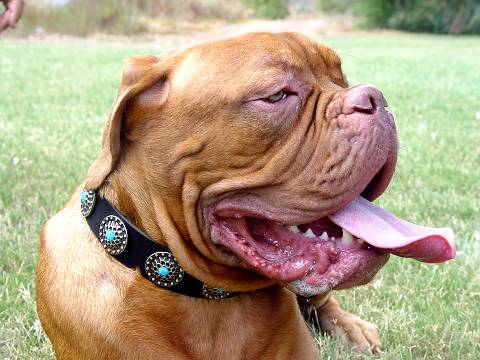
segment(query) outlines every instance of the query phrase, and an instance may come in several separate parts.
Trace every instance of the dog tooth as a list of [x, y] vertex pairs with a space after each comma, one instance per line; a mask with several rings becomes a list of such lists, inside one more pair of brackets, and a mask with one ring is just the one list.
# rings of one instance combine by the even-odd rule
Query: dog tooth
[[335, 241], [335, 237], [332, 236], [330, 239], [331, 241]]
[[329, 239], [328, 235], [325, 230], [321, 235], [320, 238], [321, 239], [325, 241], [328, 241]]
[[299, 233], [300, 231], [297, 225], [291, 225], [293, 226], [288, 226], [288, 230], [291, 232], [295, 233]]
[[351, 234], [346, 230], [342, 229], [343, 234], [342, 237], [342, 243], [346, 245], [348, 245], [352, 243], [353, 242], [353, 238], [352, 234]]
[[316, 236], [310, 228], [305, 232], [305, 236], [308, 238], [312, 238], [316, 237]]

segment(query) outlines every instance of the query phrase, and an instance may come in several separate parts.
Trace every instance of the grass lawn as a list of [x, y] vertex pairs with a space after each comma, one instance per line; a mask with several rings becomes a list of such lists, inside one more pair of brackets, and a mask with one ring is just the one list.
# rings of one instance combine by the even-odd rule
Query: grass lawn
[[[338, 50], [343, 59], [345, 71], [351, 83], [371, 83], [382, 89], [396, 118], [400, 137], [400, 152], [397, 173], [391, 186], [378, 203], [405, 219], [430, 226], [451, 226], [455, 230], [458, 246], [458, 258], [446, 264], [431, 265], [393, 257], [371, 284], [336, 294], [344, 307], [356, 314], [377, 324], [383, 336], [384, 352], [381, 359], [478, 359], [480, 355], [480, 120], [476, 114], [480, 112], [480, 37], [459, 38], [421, 35], [375, 34], [330, 37], [319, 39]], [[35, 314], [34, 273], [40, 230], [43, 223], [61, 207], [84, 176], [89, 165], [99, 151], [102, 128], [117, 90], [123, 59], [133, 54], [158, 53], [166, 49], [153, 44], [125, 43], [112, 44], [89, 41], [2, 41], [0, 45], [0, 358], [21, 359], [53, 358], [52, 351]], [[323, 359], [350, 359], [350, 351], [338, 347], [333, 339], [321, 337], [319, 342]]]

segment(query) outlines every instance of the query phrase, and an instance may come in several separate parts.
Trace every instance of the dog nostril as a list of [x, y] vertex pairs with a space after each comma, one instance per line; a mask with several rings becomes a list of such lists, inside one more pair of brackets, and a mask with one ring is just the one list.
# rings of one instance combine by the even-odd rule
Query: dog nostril
[[373, 86], [365, 85], [362, 85], [344, 90], [339, 98], [343, 100], [343, 103], [341, 111], [347, 115], [355, 113], [357, 114], [374, 115], [379, 112], [383, 112], [383, 110], [387, 105], [382, 93]]
[[367, 114], [374, 114], [377, 108], [375, 100], [373, 96], [369, 95], [365, 100], [365, 104], [354, 104], [352, 108], [355, 112], [359, 112]]

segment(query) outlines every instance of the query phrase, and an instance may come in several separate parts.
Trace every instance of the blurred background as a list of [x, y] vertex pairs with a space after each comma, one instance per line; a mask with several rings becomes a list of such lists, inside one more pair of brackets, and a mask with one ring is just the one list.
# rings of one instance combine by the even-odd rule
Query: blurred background
[[[333, 22], [342, 29], [358, 29], [379, 28], [448, 34], [480, 34], [480, 1], [476, 0], [288, 0], [106, 0], [99, 1], [89, 0], [28, 0], [22, 19], [15, 34], [21, 36], [32, 34], [40, 35], [48, 33], [56, 33], [82, 35], [101, 33], [128, 35], [142, 33], [183, 33], [191, 31], [205, 30], [220, 23], [241, 23], [253, 18], [278, 19], [301, 17], [330, 17], [329, 26]], [[335, 15], [335, 22], [330, 18]]]
[[[378, 325], [383, 338], [383, 359], [479, 360], [480, 356], [480, 59], [480, 0], [102, 0], [26, 0], [23, 14], [15, 29], [9, 28], [0, 33], [0, 359], [53, 359], [53, 351], [37, 317], [35, 303], [35, 272], [41, 228], [46, 221], [61, 209], [84, 177], [89, 166], [99, 153], [103, 127], [118, 88], [124, 60], [132, 55], [156, 54], [203, 41], [254, 31], [295, 31], [303, 33], [335, 49], [342, 59], [342, 66], [350, 84], [369, 83], [382, 90], [395, 117], [400, 140], [399, 158], [393, 182], [377, 203], [402, 218], [428, 226], [452, 226], [457, 240], [457, 259], [441, 264], [426, 264], [393, 256], [370, 284], [335, 294], [345, 309]], [[331, 337], [317, 336], [321, 359], [380, 358], [354, 355]], [[6, 1], [0, 0], [0, 15]]]

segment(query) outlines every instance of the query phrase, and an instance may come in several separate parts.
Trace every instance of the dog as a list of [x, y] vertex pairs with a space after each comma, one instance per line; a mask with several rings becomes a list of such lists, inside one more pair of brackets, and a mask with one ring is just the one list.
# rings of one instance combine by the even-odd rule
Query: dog
[[[331, 291], [368, 283], [386, 262], [390, 253], [431, 262], [445, 261], [454, 256], [451, 234], [444, 229], [428, 236], [417, 229], [415, 240], [386, 240], [376, 234], [392, 234], [397, 225], [380, 221], [391, 215], [369, 203], [384, 192], [394, 173], [398, 146], [394, 120], [380, 91], [369, 85], [349, 87], [335, 51], [297, 33], [256, 33], [210, 42], [162, 56], [137, 56], [126, 61], [117, 97], [105, 128], [101, 153], [88, 170], [87, 176], [61, 211], [51, 218], [43, 228], [36, 276], [37, 308], [40, 321], [59, 359], [317, 359], [319, 353], [302, 315], [314, 313], [322, 331], [339, 336], [356, 350], [379, 353], [382, 341], [375, 326], [341, 309]], [[147, 247], [162, 249], [137, 263], [129, 263], [137, 240]], [[115, 212], [101, 220], [99, 205]]]

